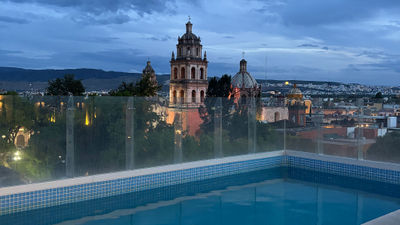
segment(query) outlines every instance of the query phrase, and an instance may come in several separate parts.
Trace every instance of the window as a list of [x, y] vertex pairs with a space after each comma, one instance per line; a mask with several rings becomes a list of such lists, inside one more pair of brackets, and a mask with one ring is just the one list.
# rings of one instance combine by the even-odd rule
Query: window
[[177, 93], [175, 89], [173, 92], [173, 99], [172, 100], [174, 104], [176, 103], [177, 99]]
[[184, 101], [184, 96], [185, 98], [184, 94], [184, 90], [181, 90], [180, 93], [180, 102], [183, 103]]
[[200, 68], [200, 79], [204, 79], [204, 69], [202, 68]]
[[183, 66], [181, 69], [181, 79], [185, 79], [185, 69]]
[[199, 48], [196, 48], [196, 55], [198, 58], [199, 54]]
[[174, 74], [173, 78], [174, 76], [174, 79], [178, 79], [178, 70], [175, 66], [173, 74]]
[[191, 72], [191, 79], [195, 79], [195, 69], [196, 68], [192, 67]]
[[276, 122], [280, 120], [280, 113], [279, 112], [275, 112], [274, 117], [274, 122]]
[[192, 92], [192, 102], [195, 103], [196, 101], [196, 92], [194, 89]]
[[204, 92], [203, 89], [200, 93], [200, 100], [202, 104], [204, 101]]

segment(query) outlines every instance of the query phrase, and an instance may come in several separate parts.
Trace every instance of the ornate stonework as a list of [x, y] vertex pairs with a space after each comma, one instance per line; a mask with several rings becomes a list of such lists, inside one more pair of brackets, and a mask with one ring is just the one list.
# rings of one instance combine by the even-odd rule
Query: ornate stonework
[[247, 61], [243, 59], [240, 62], [240, 70], [232, 79], [232, 85], [233, 91], [232, 95], [237, 103], [240, 99], [244, 100], [247, 98], [259, 97], [261, 92], [261, 87], [257, 82], [251, 75], [247, 70]]
[[146, 76], [150, 76], [150, 79], [152, 83], [156, 86], [157, 84], [156, 75], [154, 70], [151, 65], [151, 62], [149, 61], [147, 61], [147, 64], [143, 71], [142, 76], [142, 77]]
[[202, 58], [202, 47], [200, 37], [196, 36], [192, 31], [192, 23], [189, 21], [186, 25], [186, 33], [179, 37], [178, 39], [176, 59], [173, 51], [170, 63], [171, 65], [170, 90], [169, 92], [170, 100], [170, 106], [175, 107], [184, 107], [195, 108], [200, 106], [204, 101], [208, 85], [207, 76], [207, 67], [208, 63], [205, 51]]

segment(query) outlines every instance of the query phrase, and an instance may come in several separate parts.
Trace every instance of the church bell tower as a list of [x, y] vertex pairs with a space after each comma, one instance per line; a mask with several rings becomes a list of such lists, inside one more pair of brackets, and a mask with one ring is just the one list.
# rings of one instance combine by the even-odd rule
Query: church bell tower
[[200, 37], [196, 36], [192, 31], [192, 24], [189, 20], [186, 24], [186, 33], [179, 37], [176, 52], [176, 57], [173, 51], [170, 63], [171, 67], [170, 86], [169, 94], [170, 96], [170, 105], [173, 107], [179, 107], [196, 108], [203, 104], [208, 85], [207, 76], [207, 67], [208, 63], [206, 55], [206, 52], [202, 53], [202, 47]]

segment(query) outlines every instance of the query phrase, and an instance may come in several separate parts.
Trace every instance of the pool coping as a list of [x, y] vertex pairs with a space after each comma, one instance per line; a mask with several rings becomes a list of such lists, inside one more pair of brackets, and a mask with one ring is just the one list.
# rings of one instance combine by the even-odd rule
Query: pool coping
[[397, 211], [392, 212], [377, 218], [370, 221], [362, 224], [363, 225], [396, 225], [400, 224], [400, 210], [395, 210]]
[[253, 154], [234, 156], [226, 157], [222, 158], [198, 161], [177, 164], [161, 166], [117, 172], [108, 173], [83, 177], [71, 178], [52, 181], [31, 184], [27, 184], [0, 188], [0, 197], [15, 194], [58, 188], [67, 187], [69, 186], [86, 184], [98, 182], [114, 180], [147, 175], [188, 169], [209, 166], [252, 160], [267, 158], [284, 155], [284, 151], [282, 150], [277, 151]]
[[331, 162], [349, 164], [359, 166], [374, 168], [379, 169], [396, 171], [400, 171], [400, 164], [398, 164], [387, 162], [374, 161], [361, 159], [351, 158], [341, 156], [329, 155], [325, 155], [307, 152], [304, 152], [292, 150], [284, 150], [284, 155], [292, 156], [296, 157], [300, 157], [317, 160], [321, 160], [327, 162]]

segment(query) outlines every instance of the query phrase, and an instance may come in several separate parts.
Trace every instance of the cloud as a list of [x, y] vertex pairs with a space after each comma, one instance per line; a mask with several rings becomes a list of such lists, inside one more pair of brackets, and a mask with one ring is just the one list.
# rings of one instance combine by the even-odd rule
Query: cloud
[[121, 24], [129, 22], [131, 20], [130, 16], [127, 15], [122, 13], [115, 13], [113, 14], [109, 13], [111, 14], [107, 14], [100, 16], [95, 16], [91, 14], [86, 14], [77, 16], [72, 18], [72, 20], [78, 23], [87, 24], [107, 25], [108, 24]]
[[0, 16], [0, 22], [10, 23], [21, 24], [25, 24], [29, 23], [29, 21], [25, 19], [12, 17], [4, 16]]
[[14, 54], [18, 54], [23, 53], [22, 51], [12, 50], [6, 50], [0, 49], [0, 55], [5, 55]]
[[[266, 58], [268, 58], [268, 77], [279, 79], [299, 79], [332, 80], [376, 83], [376, 81], [389, 84], [399, 81], [400, 30], [399, 1], [351, 0], [309, 0], [305, 1], [291, 0], [243, 0], [231, 1], [227, 0], [213, 1], [198, 0], [194, 1], [178, 0], [29, 0], [7, 0], [1, 2], [0, 13], [0, 34], [3, 48], [0, 52], [0, 66], [11, 66], [33, 68], [74, 68], [85, 67], [121, 71], [142, 71], [148, 56], [157, 72], [168, 73], [171, 51], [176, 50], [177, 37], [184, 33], [187, 16], [191, 14], [194, 34], [201, 36], [203, 50], [207, 50], [210, 76], [228, 73], [234, 75], [238, 70], [242, 51], [246, 52], [250, 72], [257, 78], [265, 77]], [[387, 79], [381, 79], [382, 74], [386, 74]]]
[[396, 0], [382, 0], [378, 1], [372, 0], [354, 0], [350, 1], [346, 0], [326, 0], [322, 1], [318, 0], [309, 0], [305, 1], [291, 0], [277, 0], [272, 2], [277, 2], [281, 4], [271, 4], [272, 1], [267, 1], [264, 5], [264, 12], [271, 12], [269, 11], [277, 12], [284, 24], [289, 26], [293, 25], [300, 26], [315, 26], [327, 24], [335, 24], [343, 22], [357, 21], [375, 16], [380, 10], [393, 10], [400, 9], [400, 2]]
[[172, 39], [173, 38], [167, 35], [161, 37], [153, 36], [145, 39], [155, 41], [161, 41], [163, 42], [168, 41]]
[[165, 10], [167, 5], [169, 1], [167, 0], [111, 0], [9, 0], [10, 2], [23, 3], [34, 3], [60, 7], [66, 7], [77, 8], [83, 11], [96, 14], [100, 14], [106, 12], [113, 12], [130, 10], [134, 10], [143, 13], [161, 12]]
[[298, 47], [313, 48], [317, 48], [320, 46], [313, 44], [302, 44], [297, 46]]

